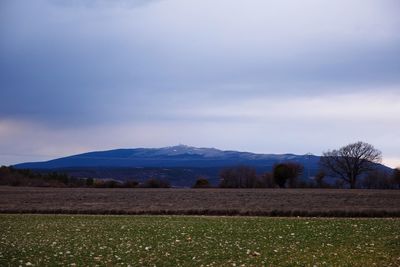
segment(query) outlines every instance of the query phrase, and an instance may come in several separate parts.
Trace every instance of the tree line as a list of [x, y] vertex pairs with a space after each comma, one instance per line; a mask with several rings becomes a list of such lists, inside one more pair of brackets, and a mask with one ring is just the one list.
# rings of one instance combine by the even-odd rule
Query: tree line
[[[382, 170], [379, 165], [382, 159], [381, 152], [368, 143], [361, 142], [357, 142], [342, 147], [336, 150], [324, 152], [320, 160], [320, 170], [312, 179], [304, 180], [297, 179], [303, 174], [304, 167], [298, 163], [292, 162], [287, 162], [275, 164], [271, 173], [267, 173], [257, 176], [254, 168], [246, 166], [233, 167], [225, 169], [220, 173], [220, 182], [219, 187], [226, 188], [272, 188], [276, 187], [283, 188], [287, 187], [294, 188], [310, 188], [314, 187], [321, 188], [344, 188], [391, 189], [400, 189], [400, 168], [394, 169], [392, 174]], [[197, 181], [194, 187], [210, 187], [203, 178], [200, 185]], [[334, 184], [326, 182], [327, 176], [337, 180]]]
[[300, 185], [301, 181], [297, 180], [303, 171], [303, 166], [297, 163], [291, 162], [284, 163], [275, 164], [272, 172], [268, 172], [258, 176], [254, 168], [247, 166], [242, 166], [227, 168], [220, 172], [220, 180], [219, 187], [224, 188], [271, 188], [278, 187], [282, 188], [289, 187], [306, 187], [306, 184]]
[[112, 179], [77, 178], [76, 177], [72, 177], [64, 173], [57, 172], [43, 173], [26, 169], [17, 169], [12, 167], [2, 166], [0, 168], [0, 185], [17, 186], [49, 187], [82, 187], [105, 188], [167, 188], [171, 187], [170, 183], [165, 179], [149, 178], [143, 182], [139, 182], [133, 179], [129, 179], [125, 181], [121, 181]]
[[[392, 173], [376, 170], [370, 172], [354, 185], [346, 184], [345, 180], [337, 178], [334, 183], [327, 182], [327, 176], [325, 172], [320, 171], [314, 176], [309, 179], [299, 179], [302, 174], [303, 168], [300, 164], [291, 162], [281, 163], [274, 166], [272, 172], [267, 172], [258, 176], [254, 168], [247, 166], [230, 167], [221, 171], [220, 176], [220, 182], [218, 187], [223, 188], [353, 188], [376, 189], [400, 189], [400, 168], [395, 169]], [[211, 188], [212, 186], [206, 178], [199, 178], [192, 187], [195, 188]]]

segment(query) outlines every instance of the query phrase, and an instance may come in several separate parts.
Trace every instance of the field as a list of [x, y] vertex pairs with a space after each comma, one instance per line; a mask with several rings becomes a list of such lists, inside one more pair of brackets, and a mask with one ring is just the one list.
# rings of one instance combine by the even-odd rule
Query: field
[[159, 266], [400, 266], [400, 219], [333, 219], [242, 217], [149, 216], [109, 216], [87, 215], [0, 215], [0, 266]]
[[[400, 266], [400, 218], [311, 218], [307, 216], [348, 217], [400, 217], [400, 191], [388, 190], [266, 189], [118, 189], [0, 187], [0, 213], [44, 213], [40, 214], [0, 214], [0, 266], [294, 266]], [[159, 216], [155, 214], [306, 216], [300, 218], [232, 216]], [[81, 215], [86, 214], [120, 214], [119, 216]], [[126, 216], [122, 214], [135, 214], [138, 216]], [[149, 216], [137, 214], [154, 214]]]
[[0, 187], [0, 213], [35, 213], [96, 214], [125, 214], [214, 215], [308, 216], [343, 217], [400, 217], [400, 190], [357, 190], [323, 189], [189, 189], [104, 189], [82, 188], [46, 188], [12, 187]]

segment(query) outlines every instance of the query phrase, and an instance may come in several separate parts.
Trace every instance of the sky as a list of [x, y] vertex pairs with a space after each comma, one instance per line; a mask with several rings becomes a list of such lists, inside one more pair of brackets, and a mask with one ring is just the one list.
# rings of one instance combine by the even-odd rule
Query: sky
[[393, 167], [400, 166], [400, 2], [395, 0], [175, 0], [1, 0], [0, 5], [0, 166], [29, 161], [40, 161], [89, 151], [119, 148], [160, 147], [179, 144], [263, 153], [320, 154], [357, 141], [367, 142], [383, 152], [383, 163]]

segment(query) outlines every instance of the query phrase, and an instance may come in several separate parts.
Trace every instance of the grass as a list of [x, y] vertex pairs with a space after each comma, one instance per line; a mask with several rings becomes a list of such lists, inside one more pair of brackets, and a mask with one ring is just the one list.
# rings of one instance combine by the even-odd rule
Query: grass
[[23, 215], [0, 215], [0, 266], [160, 266], [400, 266], [400, 219], [343, 219], [236, 217], [149, 216]]

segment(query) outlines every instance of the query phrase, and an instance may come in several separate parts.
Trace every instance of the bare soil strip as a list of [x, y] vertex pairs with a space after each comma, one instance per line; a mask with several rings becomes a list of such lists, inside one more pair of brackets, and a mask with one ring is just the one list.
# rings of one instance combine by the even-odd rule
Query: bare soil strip
[[259, 216], [350, 217], [400, 217], [400, 190], [351, 190], [329, 189], [117, 189], [71, 188], [44, 188], [22, 187], [0, 187], [0, 213], [29, 213], [52, 214], [120, 214], [195, 215], [228, 215]]

